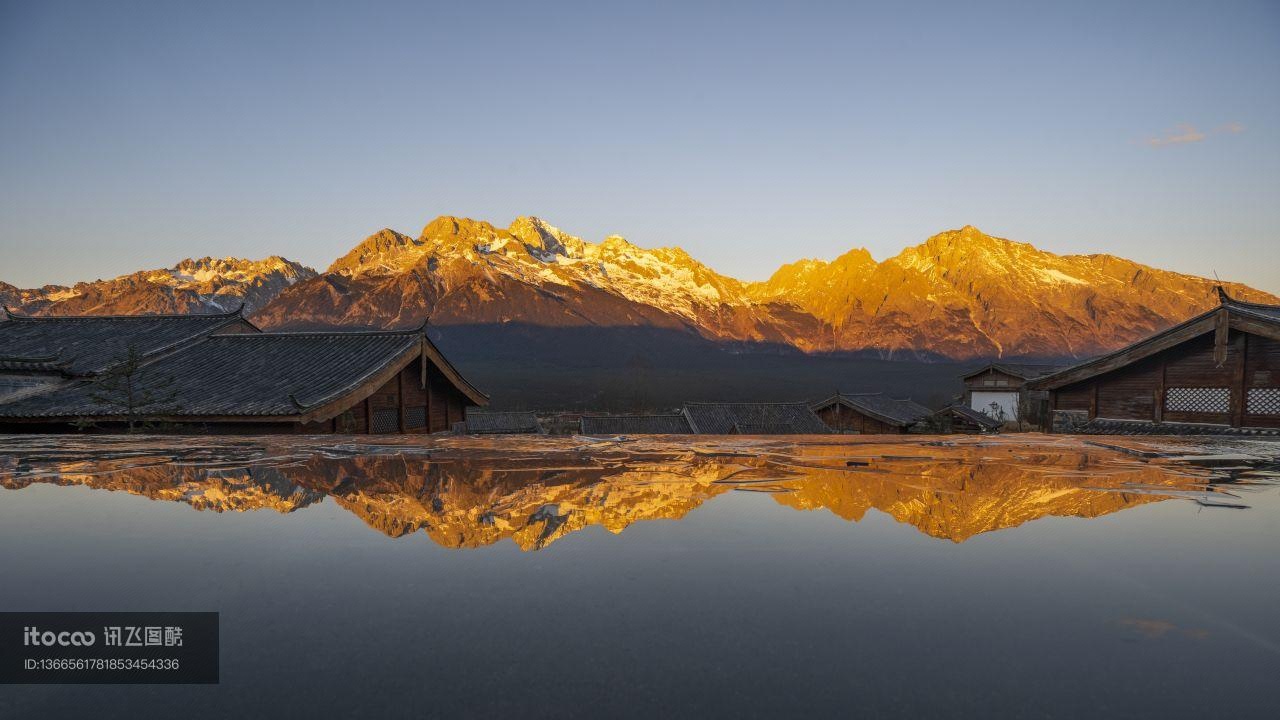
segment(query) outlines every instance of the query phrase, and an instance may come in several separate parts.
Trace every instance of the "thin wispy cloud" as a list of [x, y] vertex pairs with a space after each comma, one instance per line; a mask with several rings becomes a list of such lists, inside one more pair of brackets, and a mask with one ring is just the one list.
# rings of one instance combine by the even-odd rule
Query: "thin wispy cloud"
[[1159, 147], [1202, 142], [1212, 135], [1225, 134], [1238, 134], [1244, 131], [1243, 125], [1237, 122], [1229, 122], [1211, 129], [1207, 133], [1190, 124], [1181, 124], [1166, 132], [1161, 136], [1148, 138], [1146, 142], [1149, 146]]

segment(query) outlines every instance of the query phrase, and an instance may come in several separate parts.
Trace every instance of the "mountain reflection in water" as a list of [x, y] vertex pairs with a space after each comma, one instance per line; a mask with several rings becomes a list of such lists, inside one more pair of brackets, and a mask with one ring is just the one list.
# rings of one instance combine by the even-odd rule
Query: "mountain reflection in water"
[[768, 492], [779, 505], [798, 510], [825, 510], [856, 523], [873, 508], [930, 536], [959, 543], [981, 533], [1010, 528], [1047, 516], [1091, 518], [1174, 497], [1220, 507], [1246, 507], [1236, 489], [1275, 482], [1278, 445], [1246, 441], [1089, 439], [1026, 435], [994, 438], [724, 438], [656, 437], [605, 440], [579, 437], [389, 438], [343, 444], [328, 438], [208, 438], [46, 437], [0, 439], [0, 486], [14, 491], [32, 484], [79, 485], [134, 494], [217, 512], [269, 509], [288, 514], [329, 498], [377, 531], [394, 538], [424, 531], [438, 545], [453, 548], [478, 548], [509, 538], [524, 550], [538, 550], [584, 527], [599, 525], [616, 534], [639, 520], [680, 519], [699, 506], [729, 492]]

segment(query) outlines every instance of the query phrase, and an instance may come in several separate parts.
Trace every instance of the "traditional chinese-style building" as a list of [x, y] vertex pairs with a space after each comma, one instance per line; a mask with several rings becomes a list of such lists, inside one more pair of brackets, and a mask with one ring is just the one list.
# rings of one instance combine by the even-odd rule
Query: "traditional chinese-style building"
[[812, 409], [823, 422], [835, 432], [863, 434], [903, 434], [932, 414], [931, 410], [908, 399], [895, 399], [880, 393], [837, 393], [831, 397], [811, 405]]
[[1049, 391], [1055, 431], [1160, 433], [1273, 431], [1280, 428], [1280, 307], [1232, 300], [1219, 288], [1220, 306], [1132, 345], [1031, 382], [1031, 387]]
[[988, 415], [1001, 422], [1024, 421], [1039, 422], [1047, 409], [1047, 393], [1029, 388], [1028, 382], [1064, 369], [1065, 365], [1014, 363], [996, 362], [987, 365], [961, 376], [964, 387], [963, 402], [965, 406]]
[[466, 407], [487, 405], [487, 397], [464, 379], [419, 328], [412, 330], [356, 332], [262, 332], [239, 314], [180, 316], [27, 317], [10, 314], [0, 325], [0, 432], [55, 432], [83, 429], [114, 431], [141, 424], [156, 430], [211, 433], [419, 433], [443, 431], [464, 420]]

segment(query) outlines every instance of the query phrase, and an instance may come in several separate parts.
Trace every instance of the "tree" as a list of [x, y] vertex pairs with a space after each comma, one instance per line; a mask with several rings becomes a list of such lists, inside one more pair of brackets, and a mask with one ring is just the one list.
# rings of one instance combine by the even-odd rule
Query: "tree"
[[994, 401], [989, 404], [989, 408], [986, 413], [1002, 425], [1007, 422], [1007, 415], [1003, 407], [997, 402]]
[[111, 409], [105, 414], [125, 416], [128, 431], [132, 433], [150, 426], [143, 419], [147, 414], [167, 409], [176, 397], [176, 392], [171, 388], [175, 381], [172, 377], [157, 374], [147, 366], [144, 358], [134, 345], [130, 345], [121, 360], [102, 373], [91, 387], [90, 400]]

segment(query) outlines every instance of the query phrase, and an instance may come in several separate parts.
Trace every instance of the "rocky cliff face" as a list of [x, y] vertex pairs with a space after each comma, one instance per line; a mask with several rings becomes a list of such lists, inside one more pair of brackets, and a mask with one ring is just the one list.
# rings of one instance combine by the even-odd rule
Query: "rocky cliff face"
[[[1216, 305], [1214, 281], [1153, 268], [1109, 255], [1060, 256], [1038, 250], [1029, 244], [992, 237], [970, 226], [942, 233], [879, 264], [857, 249], [829, 263], [813, 260], [782, 267], [769, 281], [750, 287], [750, 297], [761, 300], [788, 298], [821, 322], [827, 332], [816, 345], [825, 349], [873, 348], [899, 355], [925, 350], [954, 358], [1047, 355], [1081, 357], [1120, 347]], [[1233, 296], [1276, 303], [1277, 297], [1229, 282], [1225, 287]]]
[[[257, 317], [264, 326], [315, 325], [409, 325], [429, 316], [435, 325], [521, 322], [535, 325], [681, 328], [713, 340], [740, 343], [779, 343], [807, 351], [872, 351], [884, 357], [942, 356], [953, 358], [1042, 356], [1083, 357], [1124, 345], [1214, 305], [1213, 281], [1155, 269], [1109, 255], [1057, 256], [1025, 244], [989, 236], [972, 227], [941, 233], [881, 263], [859, 248], [832, 261], [806, 260], [783, 266], [765, 283], [745, 283], [717, 273], [677, 248], [642, 249], [617, 236], [592, 244], [532, 217], [519, 218], [505, 229], [471, 219], [442, 217], [428, 224], [416, 239], [387, 229], [372, 235], [317, 278], [288, 289]], [[1276, 303], [1277, 297], [1229, 283], [1227, 291], [1246, 299]]]
[[716, 273], [677, 248], [642, 249], [615, 235], [597, 244], [582, 241], [534, 217], [519, 218], [506, 229], [466, 218], [441, 217], [428, 224], [416, 239], [385, 229], [367, 238], [317, 278], [290, 288], [255, 318], [265, 327], [320, 325], [413, 325], [430, 316], [433, 325], [518, 323], [552, 326], [654, 327], [682, 329], [716, 339], [786, 342], [780, 331], [794, 315], [801, 324], [814, 325], [793, 307], [776, 303], [747, 301], [743, 283]]
[[[646, 328], [681, 331], [723, 344], [789, 346], [806, 352], [868, 351], [887, 358], [1083, 357], [1120, 347], [1215, 305], [1214, 281], [1156, 269], [1109, 255], [1057, 256], [1027, 244], [989, 236], [970, 226], [937, 235], [880, 263], [858, 248], [831, 261], [805, 260], [782, 266], [767, 282], [747, 283], [721, 275], [678, 248], [643, 249], [616, 235], [592, 244], [533, 217], [520, 217], [504, 229], [473, 219], [444, 216], [431, 221], [415, 238], [386, 228], [370, 236], [320, 274], [279, 257], [255, 262], [227, 259], [186, 261], [168, 270], [146, 271], [108, 281], [27, 291], [0, 285], [0, 292], [29, 312], [57, 314], [213, 311], [244, 302], [263, 328], [338, 326], [371, 327], [416, 326], [429, 317], [434, 326], [524, 324], [543, 327]], [[1246, 300], [1280, 303], [1280, 298], [1227, 282], [1227, 291]]]
[[0, 287], [0, 296], [8, 296], [10, 305], [26, 313], [51, 315], [176, 313], [193, 314], [233, 310], [243, 303], [248, 314], [264, 306], [290, 285], [317, 276], [312, 269], [278, 256], [255, 261], [235, 258], [214, 258], [186, 259], [167, 269], [145, 270], [107, 280], [78, 283], [71, 287], [52, 285], [30, 290]]

